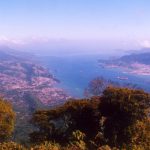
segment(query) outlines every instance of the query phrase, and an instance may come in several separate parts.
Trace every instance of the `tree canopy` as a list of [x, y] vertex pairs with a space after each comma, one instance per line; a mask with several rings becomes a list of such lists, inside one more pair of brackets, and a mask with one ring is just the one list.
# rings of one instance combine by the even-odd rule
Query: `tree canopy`
[[[149, 143], [150, 139], [150, 122], [149, 118], [150, 102], [150, 95], [142, 90], [138, 90], [125, 88], [113, 87], [109, 87], [104, 90], [103, 95], [89, 98], [90, 99], [71, 100], [66, 103], [62, 106], [51, 110], [40, 110], [35, 112], [32, 119], [32, 123], [37, 127], [37, 130], [30, 134], [31, 142], [55, 141], [61, 144], [68, 143], [71, 139], [71, 135], [75, 135], [81, 132], [84, 137], [84, 141], [88, 146], [92, 146], [92, 149], [100, 147], [104, 145], [108, 145], [112, 147], [134, 149], [133, 147], [142, 147], [145, 149], [149, 149], [150, 147]], [[82, 142], [77, 142], [83, 144]]]
[[15, 115], [14, 111], [13, 110], [11, 105], [7, 102], [1, 99], [0, 100], [0, 142], [4, 141], [11, 137], [14, 127]]
[[32, 133], [31, 136], [31, 141], [38, 142], [41, 140], [53, 140], [61, 142], [65, 142], [69, 140], [69, 136], [71, 135], [73, 131], [78, 130], [84, 132], [87, 136], [89, 138], [93, 137], [98, 131], [99, 125], [100, 114], [98, 110], [98, 104], [99, 102], [95, 100], [70, 100], [62, 106], [55, 109], [50, 110], [46, 111], [38, 111], [33, 115], [32, 122], [33, 122], [35, 126], [39, 128], [39, 130]]
[[105, 89], [101, 98], [101, 102], [99, 106], [100, 111], [102, 115], [105, 119], [103, 123], [103, 132], [105, 139], [107, 139], [108, 144], [112, 146], [120, 146], [133, 144], [137, 145], [140, 144], [144, 144], [147, 142], [148, 145], [150, 138], [150, 124], [149, 120], [150, 100], [150, 95], [141, 90], [136, 90], [125, 88], [116, 88], [110, 87]]

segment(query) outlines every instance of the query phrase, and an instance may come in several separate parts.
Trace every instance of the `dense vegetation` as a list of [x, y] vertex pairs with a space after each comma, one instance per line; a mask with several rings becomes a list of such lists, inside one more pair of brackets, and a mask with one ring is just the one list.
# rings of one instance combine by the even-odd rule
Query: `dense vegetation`
[[2, 142], [9, 139], [11, 136], [14, 128], [15, 114], [11, 106], [8, 102], [4, 101], [1, 98], [0, 101], [0, 142]]
[[[28, 146], [31, 148], [25, 148], [24, 146], [17, 144], [13, 142], [8, 142], [3, 139], [3, 141], [0, 145], [0, 149], [8, 149], [24, 150], [28, 149], [37, 150], [112, 150], [150, 150], [150, 121], [149, 117], [150, 103], [150, 95], [142, 90], [138, 90], [126, 88], [112, 87], [113, 86], [105, 88], [102, 94], [88, 98], [78, 100], [72, 99], [68, 100], [64, 105], [48, 110], [39, 110], [34, 113], [31, 122], [35, 126], [35, 130], [29, 135], [30, 139], [30, 143]], [[4, 110], [1, 106], [0, 110]], [[8, 132], [5, 134], [8, 135]]]

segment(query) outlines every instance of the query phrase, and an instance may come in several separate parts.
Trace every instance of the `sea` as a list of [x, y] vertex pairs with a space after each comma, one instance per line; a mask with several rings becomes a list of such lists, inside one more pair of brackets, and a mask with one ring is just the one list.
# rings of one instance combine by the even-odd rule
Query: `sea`
[[139, 75], [131, 74], [124, 72], [124, 70], [117, 68], [110, 68], [104, 67], [99, 65], [98, 60], [103, 59], [104, 59], [104, 56], [98, 55], [75, 55], [61, 56], [61, 53], [60, 56], [38, 56], [38, 58], [42, 64], [43, 65], [52, 73], [55, 78], [57, 78], [60, 82], [57, 86], [63, 89], [70, 95], [77, 98], [83, 98], [84, 94], [85, 88], [87, 88], [90, 81], [98, 77], [102, 77], [108, 80], [110, 80], [121, 83], [124, 82], [128, 83], [135, 84], [139, 87], [147, 91], [148, 93], [150, 90], [150, 76]]

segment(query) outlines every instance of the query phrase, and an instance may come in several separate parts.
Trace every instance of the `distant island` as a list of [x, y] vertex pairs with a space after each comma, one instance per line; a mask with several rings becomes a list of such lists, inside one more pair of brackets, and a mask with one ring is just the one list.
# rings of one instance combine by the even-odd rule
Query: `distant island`
[[98, 61], [100, 66], [111, 68], [120, 68], [125, 73], [129, 73], [137, 75], [142, 75], [149, 76], [150, 74], [150, 52], [146, 52], [144, 53], [138, 53], [126, 55], [121, 57], [117, 59], [101, 60]]

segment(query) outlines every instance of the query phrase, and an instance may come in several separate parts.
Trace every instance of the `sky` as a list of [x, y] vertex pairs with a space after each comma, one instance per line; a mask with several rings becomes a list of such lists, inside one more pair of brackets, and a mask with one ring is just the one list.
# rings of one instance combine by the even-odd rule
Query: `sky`
[[38, 49], [35, 45], [39, 44], [39, 50], [44, 44], [46, 49], [57, 49], [63, 47], [64, 49], [68, 49], [72, 48], [92, 50], [98, 51], [100, 49], [124, 49], [146, 47], [150, 47], [150, 0], [0, 0], [0, 43], [3, 44], [33, 49]]

